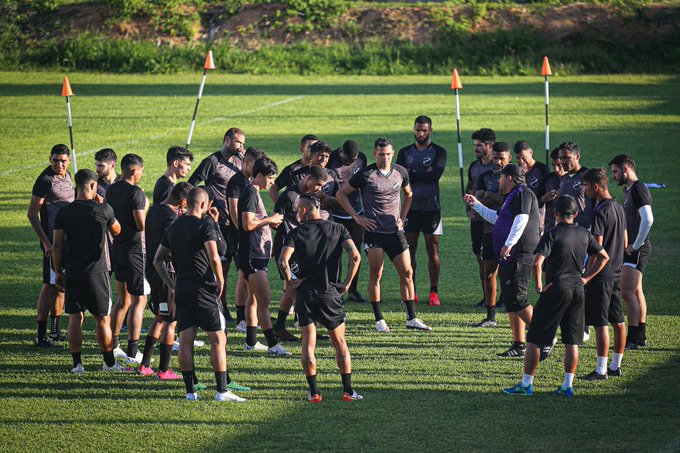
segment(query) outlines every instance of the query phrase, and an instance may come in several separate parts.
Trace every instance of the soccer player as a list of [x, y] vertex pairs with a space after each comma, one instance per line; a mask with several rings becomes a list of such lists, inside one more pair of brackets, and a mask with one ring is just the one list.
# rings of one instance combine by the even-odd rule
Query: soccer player
[[[413, 193], [413, 198], [405, 225], [406, 238], [409, 245], [415, 290], [416, 272], [416, 256], [419, 235], [422, 231], [428, 256], [428, 266], [430, 285], [429, 306], [440, 306], [438, 287], [440, 270], [439, 247], [439, 238], [443, 232], [439, 188], [439, 181], [444, 172], [446, 165], [447, 153], [444, 148], [432, 142], [431, 138], [432, 128], [432, 120], [426, 116], [420, 116], [415, 119], [414, 128], [415, 143], [399, 150], [397, 156], [396, 163], [408, 169], [409, 179]], [[418, 301], [417, 291], [414, 299]]]
[[[144, 173], [144, 161], [140, 156], [133, 154], [126, 154], [121, 161], [122, 180], [110, 186], [106, 193], [106, 202], [113, 208], [115, 216], [121, 225], [121, 233], [115, 237], [110, 250], [112, 265], [116, 280], [117, 300], [112, 312], [111, 319], [115, 355], [120, 358], [125, 358], [127, 364], [139, 364], [143, 358], [138, 346], [146, 303], [146, 296], [150, 290], [144, 274], [146, 256], [143, 238], [148, 200], [138, 184]], [[118, 337], [127, 312], [128, 341], [126, 353], [119, 347]]]
[[[64, 293], [56, 288], [56, 273], [52, 266], [51, 257], [53, 249], [52, 241], [55, 217], [59, 209], [74, 201], [75, 194], [70, 175], [67, 170], [71, 160], [68, 146], [59, 144], [52, 147], [49, 158], [50, 164], [37, 178], [32, 190], [32, 195], [27, 213], [27, 217], [40, 242], [40, 246], [43, 253], [43, 283], [37, 306], [37, 332], [35, 340], [35, 346], [49, 348], [58, 346], [54, 342], [64, 340], [60, 328], [60, 320], [64, 305]], [[52, 322], [50, 337], [47, 334], [47, 320], [49, 314]]]
[[[82, 169], [75, 174], [77, 193], [75, 201], [59, 210], [54, 221], [53, 260], [57, 284], [65, 288], [65, 308], [69, 315], [68, 340], [73, 362], [72, 374], [84, 375], [82, 360], [82, 326], [86, 309], [94, 316], [96, 336], [104, 359], [103, 371], [131, 371], [115, 361], [110, 323], [111, 297], [109, 276], [107, 271], [105, 249], [107, 242], [107, 232], [116, 235], [121, 231], [121, 226], [115, 218], [112, 208], [107, 204], [97, 203], [97, 174], [90, 170]], [[66, 265], [62, 275], [62, 264]]]
[[157, 181], [154, 187], [153, 196], [153, 204], [159, 204], [166, 200], [175, 185], [179, 179], [186, 177], [191, 170], [191, 164], [194, 158], [193, 153], [184, 147], [178, 146], [171, 146], [166, 153], [166, 168], [165, 172]]
[[[148, 330], [145, 340], [142, 359], [138, 372], [141, 376], [150, 376], [154, 374], [154, 370], [150, 366], [151, 360], [157, 341], [161, 340], [158, 377], [162, 380], [176, 380], [181, 378], [168, 368], [175, 337], [176, 318], [172, 316], [174, 305], [174, 293], [162, 281], [155, 270], [152, 259], [146, 261], [145, 273], [151, 289], [149, 300], [149, 306], [155, 318]], [[170, 224], [181, 214], [185, 212], [187, 195], [192, 187], [189, 183], [181, 182], [172, 187], [170, 194], [160, 203], [153, 205], [147, 213], [144, 232], [147, 256], [154, 257], [160, 245], [162, 238]], [[174, 279], [174, 269], [169, 261], [166, 264], [170, 276]]]
[[[255, 147], [249, 147], [244, 154], [243, 164], [241, 170], [230, 178], [226, 190], [230, 221], [227, 230], [227, 234], [231, 237], [230, 242], [236, 245], [233, 256], [236, 260], [238, 245], [238, 198], [242, 189], [250, 184], [250, 180], [254, 163], [261, 158], [266, 156], [262, 149]], [[254, 320], [257, 325], [257, 314], [255, 303], [247, 304], [245, 299], [253, 297], [248, 292], [247, 282], [241, 273], [238, 273], [235, 295], [236, 323], [236, 330], [241, 333], [246, 333], [246, 306], [250, 309], [248, 318]]]
[[[522, 140], [515, 143], [513, 148], [517, 164], [521, 169], [525, 179], [527, 187], [534, 193], [538, 199], [543, 195], [542, 191], [544, 187], [544, 182], [549, 173], [547, 165], [534, 159], [532, 149], [527, 141]], [[545, 216], [545, 206], [539, 202], [539, 234], [543, 234], [543, 228]]]
[[272, 241], [270, 226], [279, 227], [284, 217], [278, 213], [268, 217], [259, 190], [268, 190], [274, 182], [278, 170], [276, 165], [270, 158], [264, 157], [255, 162], [253, 166], [251, 184], [241, 190], [238, 201], [239, 231], [238, 266], [239, 272], [247, 282], [249, 290], [254, 297], [257, 308], [257, 316], [268, 346], [261, 345], [257, 340], [257, 321], [246, 319], [247, 324], [246, 343], [243, 350], [250, 351], [259, 351], [266, 350], [273, 355], [288, 356], [292, 354], [278, 343], [273, 329], [269, 310], [271, 295], [267, 274], [268, 270], [268, 262], [271, 257]]
[[[498, 261], [493, 249], [493, 224], [484, 220], [481, 253], [485, 295], [485, 303], [487, 313], [486, 318], [473, 326], [485, 328], [496, 326], [496, 308]], [[480, 203], [494, 211], [499, 210], [504, 202], [504, 195], [499, 192], [499, 175], [502, 169], [511, 162], [510, 144], [506, 142], [496, 142], [492, 147], [492, 158], [494, 169], [486, 172], [479, 176], [476, 197]]]
[[117, 156], [114, 150], [110, 148], [103, 148], [96, 152], [94, 156], [95, 162], [95, 168], [98, 176], [97, 183], [97, 194], [104, 199], [106, 191], [111, 184], [117, 182], [121, 179], [121, 175], [116, 173]]
[[551, 165], [553, 172], [547, 175], [544, 181], [539, 200], [543, 206], [545, 212], [543, 228], [543, 232], [555, 226], [555, 219], [553, 214], [554, 210], [554, 204], [559, 196], [559, 191], [561, 180], [566, 174], [560, 162], [559, 155], [559, 148], [555, 148], [551, 153]]
[[559, 158], [566, 175], [561, 179], [560, 184], [559, 195], [571, 195], [577, 200], [579, 207], [579, 213], [576, 219], [577, 223], [587, 229], [591, 227], [592, 216], [593, 200], [587, 197], [583, 181], [583, 176], [587, 168], [582, 166], [580, 162], [580, 148], [575, 142], [568, 141], [563, 143], [559, 147]]
[[[329, 177], [326, 169], [319, 166], [311, 166], [306, 177], [294, 186], [290, 187], [279, 196], [274, 208], [274, 212], [283, 215], [283, 222], [277, 229], [273, 244], [273, 256], [278, 261], [280, 257], [286, 235], [301, 224], [297, 214], [297, 202], [301, 195], [307, 193], [312, 194], [319, 202], [319, 214], [323, 220], [327, 220], [331, 217], [328, 211], [321, 209], [322, 202], [328, 197], [323, 191]], [[280, 272], [281, 279], [284, 280], [284, 292], [280, 301], [278, 314], [275, 326], [275, 334], [278, 339], [284, 341], [298, 341], [285, 327], [285, 322], [296, 297], [296, 288], [287, 284], [285, 275]], [[289, 260], [290, 267], [294, 279], [299, 268], [298, 258], [294, 255]]]
[[525, 353], [525, 327], [531, 324], [533, 308], [528, 302], [527, 293], [530, 280], [534, 251], [539, 240], [539, 217], [538, 202], [532, 190], [528, 188], [522, 170], [517, 165], [507, 164], [499, 173], [499, 193], [505, 196], [505, 201], [498, 212], [484, 206], [471, 195], [465, 195], [466, 202], [489, 223], [493, 224], [493, 248], [499, 264], [499, 271], [502, 288], [501, 298], [509, 314], [513, 340], [512, 346], [506, 351], [497, 355], [504, 357], [522, 357]]
[[652, 209], [652, 197], [644, 183], [637, 178], [635, 163], [632, 157], [622, 154], [614, 157], [609, 163], [612, 173], [612, 177], [617, 184], [624, 187], [624, 209], [626, 217], [628, 244], [625, 250], [623, 267], [621, 275], [621, 288], [623, 298], [626, 302], [628, 325], [628, 334], [626, 349], [636, 349], [640, 346], [646, 346], [646, 321], [647, 305], [642, 285], [643, 273], [649, 261], [651, 254], [651, 244], [648, 238], [654, 219]]
[[[399, 276], [402, 300], [406, 310], [406, 328], [428, 331], [432, 330], [416, 317], [414, 297], [413, 274], [408, 247], [403, 231], [403, 225], [410, 208], [412, 196], [408, 174], [405, 168], [392, 162], [394, 151], [391, 140], [383, 137], [376, 140], [374, 146], [374, 157], [376, 162], [359, 171], [337, 192], [337, 200], [342, 208], [351, 216], [354, 221], [366, 230], [364, 239], [369, 265], [369, 298], [374, 313], [376, 330], [385, 333], [390, 331], [381, 311], [381, 282], [385, 252], [392, 262]], [[364, 215], [358, 215], [348, 198], [360, 189], [364, 208]], [[404, 195], [403, 204], [400, 195], [401, 191]]]
[[279, 174], [269, 190], [269, 194], [273, 201], [276, 202], [279, 196], [279, 192], [289, 186], [292, 173], [300, 168], [310, 165], [311, 159], [311, 146], [318, 141], [317, 136], [310, 134], [308, 134], [302, 137], [300, 146], [301, 158], [286, 166]]
[[[602, 271], [593, 278], [585, 288], [585, 324], [594, 327], [597, 341], [597, 361], [595, 370], [582, 378], [586, 380], [607, 380], [609, 375], [622, 376], [621, 365], [624, 352], [626, 331], [621, 300], [620, 281], [624, 252], [627, 240], [624, 208], [613, 199], [608, 189], [608, 175], [604, 168], [591, 168], [584, 175], [584, 183], [587, 196], [596, 201], [591, 231], [595, 239], [605, 250], [610, 258]], [[611, 366], [607, 368], [608, 355], [610, 344], [608, 323], [611, 323], [614, 331], [614, 351]]]
[[[303, 166], [292, 172], [289, 179], [288, 187], [294, 187], [308, 174], [310, 166], [319, 166], [325, 169], [329, 161], [332, 150], [331, 146], [326, 141], [317, 141], [310, 146], [310, 160], [308, 166]], [[327, 194], [334, 195], [337, 191], [338, 187], [337, 180], [337, 176], [333, 170], [327, 168], [327, 171], [330, 177], [326, 186], [324, 186], [323, 192]], [[326, 202], [322, 201], [322, 207], [325, 207]]]
[[[215, 400], [220, 401], [242, 402], [246, 400], [232, 393], [228, 388], [229, 378], [227, 367], [225, 321], [219, 299], [224, 286], [220, 257], [217, 251], [215, 226], [212, 219], [205, 218], [209, 208], [209, 197], [205, 190], [198, 188], [192, 188], [187, 195], [187, 212], [171, 224], [162, 240], [154, 259], [154, 265], [163, 282], [175, 292], [175, 302], [172, 314], [176, 316], [180, 338], [179, 363], [185, 385], [187, 400], [197, 400], [198, 396], [195, 386], [195, 373], [193, 360], [195, 339], [198, 327], [202, 328], [208, 335], [211, 345], [211, 364], [214, 370], [217, 389]], [[166, 263], [171, 255], [176, 274], [175, 281], [170, 277]]]
[[[584, 332], [584, 287], [606, 264], [609, 258], [606, 252], [586, 229], [582, 228], [574, 222], [579, 210], [576, 199], [568, 195], [558, 197], [555, 210], [556, 227], [545, 232], [537, 247], [533, 267], [536, 289], [540, 295], [534, 310], [527, 337], [528, 344], [524, 359], [524, 374], [521, 382], [514, 386], [503, 390], [504, 393], [514, 395], [533, 395], [533, 381], [540, 357], [540, 347], [553, 341], [558, 327], [560, 327], [562, 342], [565, 346], [564, 370], [565, 374], [563, 384], [556, 389], [554, 394], [568, 398], [574, 396], [573, 381], [579, 357], [578, 347], [582, 344]], [[590, 255], [590, 260], [594, 261], [584, 276], [582, 270], [586, 255]], [[545, 262], [546, 286], [542, 282], [543, 266]]]
[[[471, 163], [468, 169], [468, 180], [466, 188], [466, 193], [474, 195], [477, 193], [479, 177], [483, 174], [494, 169], [492, 153], [493, 145], [496, 141], [496, 135], [493, 130], [486, 128], [482, 128], [472, 134], [474, 149], [476, 156], [476, 160]], [[472, 251], [478, 264], [480, 281], [482, 288], [482, 294], [485, 294], [485, 283], [483, 262], [481, 254], [484, 229], [484, 221], [475, 211], [468, 207], [467, 212], [470, 223], [470, 227], [472, 247]], [[485, 306], [485, 297], [483, 296], [481, 300], [477, 305], [479, 308]]]
[[[360, 171], [367, 166], [367, 159], [365, 154], [359, 150], [359, 145], [353, 140], [348, 140], [343, 143], [342, 147], [334, 150], [330, 157], [327, 168], [334, 170], [338, 177], [338, 189], [347, 183], [355, 173]], [[346, 227], [350, 234], [355, 245], [359, 248], [363, 242], [364, 229], [359, 225], [342, 209], [336, 209], [333, 213], [334, 221], [341, 224]], [[360, 269], [360, 265], [347, 293], [347, 300], [361, 303], [366, 301], [364, 297], [358, 292], [358, 284]], [[360, 192], [355, 192], [349, 198], [350, 202], [357, 213], [361, 215], [364, 211]]]
[[[345, 338], [345, 317], [341, 296], [348, 288], [357, 270], [361, 257], [346, 228], [340, 224], [321, 219], [319, 199], [308, 193], [300, 196], [297, 202], [297, 215], [302, 225], [294, 229], [286, 236], [279, 263], [279, 269], [284, 276], [287, 286], [297, 288], [296, 305], [302, 336], [302, 348], [301, 361], [310, 389], [308, 400], [314, 403], [322, 402], [322, 396], [317, 383], [317, 375], [315, 351], [316, 341], [316, 321], [328, 329], [336, 354], [336, 361], [340, 370], [343, 386], [342, 400], [348, 402], [364, 399], [352, 387], [351, 357]], [[342, 248], [347, 252], [349, 263], [346, 277], [343, 282], [339, 282]], [[290, 260], [295, 253], [299, 261], [299, 273], [297, 280], [292, 276]]]

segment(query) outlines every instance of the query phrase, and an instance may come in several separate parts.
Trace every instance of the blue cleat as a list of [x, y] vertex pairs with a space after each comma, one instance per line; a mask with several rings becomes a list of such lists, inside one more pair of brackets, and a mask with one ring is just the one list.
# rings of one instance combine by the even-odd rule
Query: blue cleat
[[533, 395], [533, 385], [524, 386], [519, 382], [516, 386], [504, 389], [503, 388], [503, 393], [513, 395], [524, 395], [529, 396]]
[[562, 396], [566, 398], [571, 398], [574, 396], [574, 392], [573, 387], [569, 387], [565, 389], [561, 386], [560, 386], [552, 393], [557, 396]]

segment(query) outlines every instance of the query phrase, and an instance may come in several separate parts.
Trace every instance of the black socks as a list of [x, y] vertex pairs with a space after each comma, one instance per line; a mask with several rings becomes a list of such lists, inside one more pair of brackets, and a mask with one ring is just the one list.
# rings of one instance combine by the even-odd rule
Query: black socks
[[380, 320], [384, 319], [383, 314], [382, 316], [380, 305], [380, 301], [374, 301], [376, 302], [371, 301], [371, 306], [373, 310], [376, 322], [380, 321]]

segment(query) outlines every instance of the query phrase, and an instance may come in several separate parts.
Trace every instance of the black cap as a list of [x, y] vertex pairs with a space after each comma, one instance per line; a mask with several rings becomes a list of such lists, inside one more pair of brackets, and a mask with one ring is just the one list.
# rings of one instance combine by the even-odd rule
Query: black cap
[[520, 184], [525, 184], [525, 179], [523, 173], [520, 167], [514, 164], [507, 164], [504, 168], [500, 170], [500, 174], [508, 176], [512, 178], [515, 183]]
[[562, 195], [556, 200], [555, 205], [555, 209], [558, 213], [560, 215], [564, 217], [572, 217], [576, 215], [579, 211], [577, 201], [573, 196], [569, 195]]

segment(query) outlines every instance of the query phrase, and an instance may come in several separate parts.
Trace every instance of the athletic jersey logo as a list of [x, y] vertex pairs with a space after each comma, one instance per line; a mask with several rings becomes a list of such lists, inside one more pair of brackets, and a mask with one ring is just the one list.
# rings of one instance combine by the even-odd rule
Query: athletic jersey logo
[[578, 181], [574, 181], [573, 186], [572, 186], [574, 190], [580, 190], [582, 183], [580, 180], [576, 180]]
[[298, 274], [300, 269], [298, 263], [296, 262], [290, 262], [291, 266], [290, 269], [293, 274]]
[[322, 188], [322, 191], [326, 193], [329, 193], [331, 189], [330, 187], [330, 183], [327, 183], [329, 184], [325, 184]]
[[355, 167], [353, 170], [353, 174], [354, 174], [358, 173], [361, 168], [359, 167]]
[[529, 183], [529, 187], [533, 188], [537, 188], [539, 184], [539, 181], [537, 177], [533, 177]]
[[395, 182], [394, 186], [393, 184], [393, 188], [396, 192], [397, 191], [400, 189], [401, 185], [401, 183], [399, 182]]
[[430, 166], [432, 162], [432, 160], [431, 156], [425, 156], [423, 160], [423, 165], [428, 166]]

